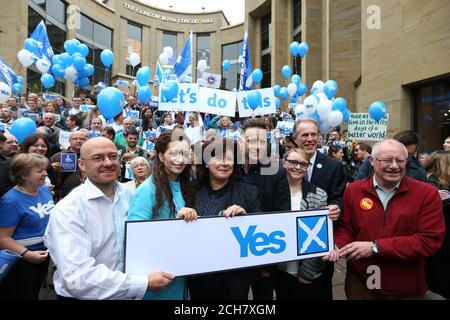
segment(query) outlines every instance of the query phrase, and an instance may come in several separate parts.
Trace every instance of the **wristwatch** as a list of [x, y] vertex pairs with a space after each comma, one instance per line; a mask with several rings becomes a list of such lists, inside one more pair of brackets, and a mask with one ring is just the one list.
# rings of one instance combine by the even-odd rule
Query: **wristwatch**
[[379, 255], [377, 254], [379, 253], [378, 246], [376, 239], [374, 242], [373, 240], [372, 249], [375, 255]]

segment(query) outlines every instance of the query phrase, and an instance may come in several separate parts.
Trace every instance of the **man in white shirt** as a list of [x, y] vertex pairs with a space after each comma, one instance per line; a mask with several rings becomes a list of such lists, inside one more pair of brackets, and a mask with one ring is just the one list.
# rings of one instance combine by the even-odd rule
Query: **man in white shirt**
[[58, 270], [54, 273], [54, 284], [57, 295], [63, 298], [88, 299], [141, 299], [147, 290], [154, 291], [160, 290], [172, 281], [173, 275], [162, 272], [154, 272], [147, 275], [135, 275], [123, 273], [124, 261], [124, 223], [131, 196], [127, 189], [116, 181], [119, 171], [119, 165], [117, 149], [112, 141], [102, 137], [98, 137], [90, 140], [83, 144], [78, 162], [80, 168], [86, 176], [86, 181], [57, 204], [51, 217], [44, 239], [45, 243]]

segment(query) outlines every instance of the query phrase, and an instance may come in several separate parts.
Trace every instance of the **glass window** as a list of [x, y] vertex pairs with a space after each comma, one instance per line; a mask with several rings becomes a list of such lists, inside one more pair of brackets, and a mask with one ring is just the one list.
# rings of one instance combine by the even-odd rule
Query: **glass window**
[[31, 1], [38, 5], [44, 10], [45, 10], [45, 8], [46, 0], [33, 0]]
[[112, 46], [112, 33], [111, 29], [108, 28], [96, 23], [94, 23], [94, 36], [93, 40], [97, 43], [101, 44], [107, 47], [107, 48], [111, 48]]
[[92, 40], [93, 40], [94, 26], [94, 22], [90, 19], [82, 14], [80, 16], [80, 29], [76, 31], [78, 33]]
[[37, 26], [40, 22], [40, 21], [44, 19], [44, 17], [43, 17], [30, 7], [29, 6], [28, 23], [28, 36], [30, 36], [33, 32]]
[[421, 142], [419, 146], [421, 151], [430, 152], [443, 149], [442, 145], [446, 137], [450, 136], [450, 78], [449, 78], [418, 87], [412, 89], [414, 100], [414, 129], [418, 134]]
[[261, 70], [263, 73], [263, 78], [261, 82], [261, 88], [266, 88], [271, 87], [271, 54], [266, 54], [262, 56], [261, 61]]
[[65, 23], [65, 17], [66, 19], [65, 12], [66, 10], [64, 2], [60, 0], [47, 0], [46, 11], [47, 13], [62, 23]]
[[64, 47], [64, 43], [66, 39], [66, 32], [51, 23], [47, 21], [47, 32], [53, 49], [55, 54], [59, 54], [64, 52], [65, 51]]
[[222, 67], [222, 83], [221, 87], [224, 89], [231, 90], [235, 88], [238, 89], [240, 81], [240, 70], [238, 60], [242, 46], [242, 40], [241, 42], [223, 45], [222, 48], [222, 61], [226, 59], [230, 60], [231, 64], [231, 67], [229, 71], [225, 71]]
[[169, 65], [174, 65], [176, 61], [178, 55], [177, 52], [177, 33], [168, 32], [164, 32], [163, 35], [163, 48], [169, 46], [173, 49], [173, 54], [172, 58], [169, 59]]
[[[197, 37], [197, 56], [196, 60], [197, 62], [202, 59], [206, 61], [208, 66], [210, 66], [210, 35], [208, 34], [198, 34]], [[199, 75], [199, 74], [200, 73], [197, 73], [197, 79]], [[196, 68], [196, 72], [198, 72], [197, 69]]]
[[301, 25], [301, 0], [293, 0], [293, 28], [295, 34], [297, 30]]
[[[128, 30], [127, 32], [128, 36], [127, 40], [128, 56], [133, 52], [142, 55], [142, 27], [134, 24], [128, 23]], [[141, 67], [141, 63], [133, 68], [129, 63], [127, 59], [126, 74], [132, 76], [136, 76], [137, 71]]]
[[261, 47], [262, 51], [266, 50], [271, 48], [271, 15], [269, 14], [262, 18], [261, 19]]

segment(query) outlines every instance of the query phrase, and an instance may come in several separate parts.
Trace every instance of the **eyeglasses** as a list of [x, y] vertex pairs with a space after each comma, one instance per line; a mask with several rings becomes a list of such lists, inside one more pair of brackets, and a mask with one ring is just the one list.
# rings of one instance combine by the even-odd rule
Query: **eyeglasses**
[[394, 161], [399, 165], [401, 166], [406, 164], [407, 163], [407, 159], [394, 159], [396, 158], [390, 159], [381, 159], [376, 156], [374, 156], [375, 159], [384, 165], [389, 165], [394, 163]]
[[104, 162], [104, 161], [107, 157], [110, 161], [114, 161], [118, 160], [119, 156], [117, 153], [110, 153], [112, 154], [104, 155], [95, 155], [93, 156], [89, 159], [81, 159], [84, 161], [92, 161], [96, 163], [99, 163]]
[[289, 163], [290, 166], [295, 168], [296, 167], [300, 166], [300, 168], [305, 169], [307, 169], [308, 168], [310, 164], [306, 162], [299, 162], [295, 160], [288, 159], [284, 160]]

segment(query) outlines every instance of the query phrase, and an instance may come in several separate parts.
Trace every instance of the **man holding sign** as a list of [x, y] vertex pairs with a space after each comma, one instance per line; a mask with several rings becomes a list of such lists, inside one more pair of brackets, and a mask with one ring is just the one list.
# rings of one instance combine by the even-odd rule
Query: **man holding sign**
[[123, 257], [124, 222], [130, 202], [131, 196], [127, 188], [116, 181], [119, 171], [119, 165], [117, 149], [112, 141], [102, 137], [90, 139], [83, 146], [80, 153], [81, 157], [77, 162], [87, 177], [87, 181], [64, 199], [58, 203], [50, 220], [45, 236], [45, 242], [57, 268], [54, 277], [54, 282], [56, 293], [60, 298], [91, 299], [141, 299], [146, 291], [157, 291], [168, 285], [173, 279], [172, 275], [162, 272], [155, 272], [148, 274], [127, 274], [123, 272], [124, 255]]

